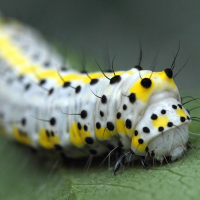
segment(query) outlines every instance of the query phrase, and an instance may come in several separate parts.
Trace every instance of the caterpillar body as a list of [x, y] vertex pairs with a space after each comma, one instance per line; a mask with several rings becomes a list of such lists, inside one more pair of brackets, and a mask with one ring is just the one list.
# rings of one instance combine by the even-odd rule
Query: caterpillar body
[[[141, 157], [155, 158], [161, 162], [168, 157], [173, 161], [182, 157], [187, 148], [188, 136], [188, 125], [192, 122], [189, 113], [182, 105], [178, 89], [173, 79], [173, 69], [175, 62], [173, 62], [172, 67], [160, 72], [154, 72], [147, 70], [143, 70], [138, 66], [127, 71], [123, 71], [108, 73], [99, 72], [84, 74], [70, 68], [68, 63], [63, 64], [63, 60], [57, 53], [53, 51], [36, 31], [18, 22], [6, 22], [2, 21], [0, 26], [0, 113], [1, 125], [4, 129], [3, 133], [8, 137], [37, 149], [54, 149], [60, 151], [65, 155], [73, 158], [91, 156], [97, 156], [116, 148], [120, 148], [129, 153]], [[117, 162], [114, 170], [116, 171], [121, 161], [122, 156]]]

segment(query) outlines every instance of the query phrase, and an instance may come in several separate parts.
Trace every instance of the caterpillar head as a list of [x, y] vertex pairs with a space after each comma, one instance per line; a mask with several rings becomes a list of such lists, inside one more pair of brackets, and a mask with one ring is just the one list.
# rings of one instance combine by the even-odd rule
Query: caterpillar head
[[189, 137], [188, 130], [188, 126], [191, 121], [189, 114], [185, 108], [183, 108], [181, 104], [175, 98], [169, 97], [157, 101], [149, 105], [146, 110], [143, 116], [136, 126], [134, 135], [133, 135], [131, 147], [132, 151], [139, 155], [144, 156], [149, 155], [155, 158], [161, 162], [168, 157], [173, 161], [182, 157], [187, 148], [186, 145]]

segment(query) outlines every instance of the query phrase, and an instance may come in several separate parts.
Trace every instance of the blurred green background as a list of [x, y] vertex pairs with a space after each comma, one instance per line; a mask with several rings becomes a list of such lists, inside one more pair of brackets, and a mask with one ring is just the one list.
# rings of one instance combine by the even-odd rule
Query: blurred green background
[[[176, 1], [172, 0], [156, 1], [142, 0], [144, 1], [122, 0], [111, 1], [105, 0], [100, 1], [96, 0], [61, 0], [57, 1], [53, 0], [0, 0], [0, 9], [4, 16], [8, 16], [16, 18], [39, 29], [43, 34], [51, 40], [58, 42], [64, 46], [71, 46], [78, 50], [82, 49], [93, 58], [100, 60], [104, 60], [105, 54], [105, 48], [109, 49], [111, 60], [116, 53], [115, 69], [129, 69], [135, 65], [138, 61], [139, 53], [139, 37], [143, 47], [143, 58], [142, 65], [144, 69], [149, 69], [156, 54], [159, 50], [157, 65], [155, 70], [163, 70], [171, 65], [173, 57], [177, 50], [179, 39], [181, 42], [181, 49], [180, 54], [177, 60], [176, 71], [183, 65], [189, 56], [192, 56], [187, 66], [176, 79], [179, 88], [191, 90], [199, 89], [200, 58], [200, 3], [198, 0], [194, 1], [180, 0]], [[94, 69], [98, 69], [96, 65], [94, 63]]]
[[[4, 16], [15, 18], [40, 30], [52, 44], [56, 44], [62, 52], [66, 50], [66, 56], [69, 47], [81, 52], [83, 48], [92, 60], [97, 59], [104, 63], [106, 48], [109, 49], [111, 59], [116, 53], [115, 69], [127, 70], [137, 64], [139, 55], [139, 39], [142, 41], [143, 55], [142, 65], [144, 69], [149, 69], [155, 56], [159, 50], [156, 69], [158, 71], [169, 67], [178, 48], [179, 39], [181, 43], [181, 50], [177, 60], [175, 72], [181, 68], [189, 56], [192, 56], [186, 67], [175, 80], [180, 90], [186, 91], [185, 95], [191, 94], [195, 97], [199, 97], [200, 51], [200, 1], [173, 0], [155, 1], [144, 0], [140, 1], [124, 1], [70, 0], [0, 0], [0, 10]], [[7, 200], [46, 200], [85, 199], [89, 200], [100, 199], [135, 199], [139, 200], [150, 199], [154, 200], [167, 199], [175, 200], [180, 199], [199, 199], [200, 193], [200, 139], [199, 135], [191, 135], [190, 139], [194, 148], [191, 148], [184, 158], [179, 161], [161, 166], [151, 167], [147, 171], [143, 170], [140, 164], [133, 167], [126, 168], [125, 172], [119, 171], [117, 177], [113, 176], [112, 171], [108, 171], [107, 162], [100, 169], [94, 161], [86, 176], [83, 171], [85, 160], [59, 165], [52, 174], [52, 167], [56, 161], [41, 158], [33, 154], [26, 148], [8, 141], [1, 137], [0, 142], [0, 199]], [[191, 123], [191, 131], [198, 133], [200, 129], [198, 123]], [[199, 105], [198, 101], [186, 105], [188, 109]], [[75, 60], [78, 66], [81, 62], [81, 53]], [[192, 111], [192, 116], [199, 116], [199, 110]], [[98, 70], [97, 66], [93, 63], [92, 70]], [[97, 162], [101, 162], [102, 158]]]

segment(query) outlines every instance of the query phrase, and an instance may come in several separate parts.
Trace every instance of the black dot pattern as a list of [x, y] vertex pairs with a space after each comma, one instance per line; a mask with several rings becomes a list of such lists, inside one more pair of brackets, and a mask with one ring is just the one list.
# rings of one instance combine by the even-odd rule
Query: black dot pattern
[[120, 75], [117, 75], [113, 77], [110, 79], [110, 84], [114, 84], [120, 82], [121, 80], [121, 79]]
[[79, 93], [81, 90], [81, 86], [77, 86], [75, 90], [75, 93]]
[[150, 133], [150, 129], [147, 127], [143, 127], [143, 132], [146, 133]]
[[51, 88], [48, 92], [49, 96], [50, 95], [54, 92], [54, 88]]
[[90, 85], [96, 85], [94, 84], [98, 83], [99, 80], [97, 79], [93, 79], [90, 81]]
[[94, 142], [93, 138], [89, 137], [86, 137], [85, 140], [86, 143], [90, 145], [94, 143]]
[[131, 129], [132, 125], [132, 124], [131, 120], [127, 119], [126, 122], [126, 127], [127, 129]]
[[173, 77], [173, 73], [172, 69], [168, 68], [164, 70], [166, 75], [167, 75], [167, 77], [171, 79]]
[[174, 109], [177, 109], [177, 106], [176, 105], [172, 105], [173, 110]]
[[88, 128], [85, 124], [84, 126], [84, 130], [87, 131], [88, 129]]
[[170, 127], [174, 126], [173, 125], [173, 123], [172, 122], [168, 122], [167, 126]]
[[185, 117], [180, 117], [180, 121], [183, 122], [185, 122], [186, 118], [185, 120]]
[[161, 114], [164, 114], [162, 115], [166, 114], [166, 110], [162, 109], [161, 112]]
[[46, 80], [45, 79], [41, 79], [39, 82], [40, 87], [41, 86], [45, 84], [46, 82]]
[[114, 130], [114, 126], [112, 122], [107, 122], [107, 127], [109, 131], [113, 131]]
[[79, 130], [83, 129], [82, 128], [81, 123], [80, 125], [79, 121], [77, 125]]
[[126, 110], [127, 109], [127, 105], [125, 103], [123, 106], [123, 110]]
[[104, 104], [108, 103], [107, 102], [107, 98], [104, 94], [101, 99], [101, 102]]
[[129, 96], [129, 100], [132, 104], [133, 103], [136, 101], [136, 97], [135, 93], [131, 93]]
[[87, 117], [87, 111], [83, 110], [82, 109], [80, 116], [81, 114], [81, 118], [84, 119]]
[[56, 124], [56, 119], [53, 117], [52, 117], [49, 122], [50, 122], [50, 125], [53, 126]]
[[145, 88], [147, 89], [151, 87], [152, 83], [152, 82], [149, 78], [145, 78], [141, 80], [141, 85]]
[[50, 137], [50, 134], [48, 130], [46, 130], [46, 136], [49, 137]]
[[101, 128], [101, 125], [98, 121], [96, 124], [96, 128], [99, 129]]
[[143, 139], [140, 138], [138, 141], [139, 144], [143, 144], [144, 143]]
[[116, 116], [118, 120], [119, 119], [121, 118], [121, 113], [119, 111]]
[[152, 114], [151, 117], [152, 120], [156, 120], [158, 117], [156, 114]]
[[101, 110], [100, 112], [100, 116], [103, 117], [104, 115], [104, 114]]
[[136, 137], [138, 135], [138, 131], [136, 129], [134, 133], [135, 135]]
[[164, 128], [163, 127], [159, 127], [158, 130], [159, 132], [163, 132], [164, 130]]
[[63, 87], [64, 88], [65, 88], [69, 87], [71, 83], [67, 81], [68, 82], [64, 82]]
[[21, 121], [21, 123], [24, 127], [26, 124], [26, 119], [24, 117]]
[[24, 90], [25, 88], [25, 91], [29, 90], [31, 86], [31, 84], [27, 83], [29, 84], [26, 84]]
[[51, 131], [51, 136], [54, 137], [55, 135], [54, 131]]

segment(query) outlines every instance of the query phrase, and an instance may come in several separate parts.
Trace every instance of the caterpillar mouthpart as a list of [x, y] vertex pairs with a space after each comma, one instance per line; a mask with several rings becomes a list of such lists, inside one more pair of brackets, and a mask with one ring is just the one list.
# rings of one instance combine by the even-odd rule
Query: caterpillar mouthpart
[[171, 161], [174, 161], [179, 159], [183, 156], [186, 151], [187, 153], [187, 145], [186, 145], [188, 141], [188, 124], [186, 123], [169, 130], [159, 135], [149, 142], [148, 146], [149, 150], [149, 155], [162, 163], [165, 159], [170, 158]]

